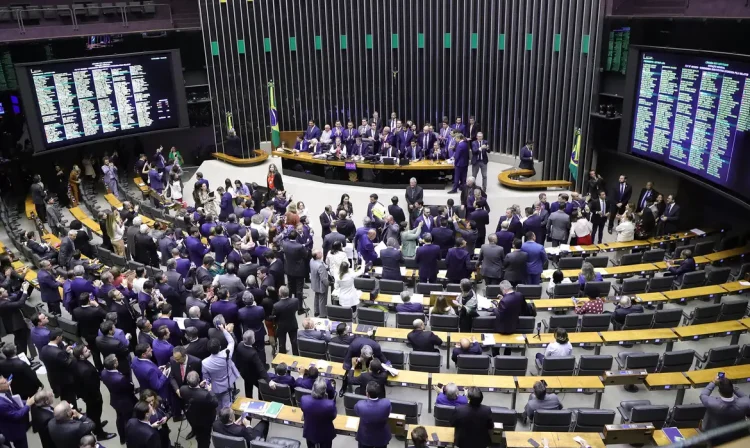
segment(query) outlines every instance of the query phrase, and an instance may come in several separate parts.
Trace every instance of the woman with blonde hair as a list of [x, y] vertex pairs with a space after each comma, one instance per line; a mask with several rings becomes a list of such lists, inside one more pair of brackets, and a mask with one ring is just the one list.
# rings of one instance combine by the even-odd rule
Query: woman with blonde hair
[[69, 177], [69, 185], [68, 196], [70, 200], [71, 207], [77, 207], [80, 201], [80, 190], [81, 178], [80, 180], [81, 170], [77, 165], [73, 165]]
[[125, 231], [125, 227], [121, 220], [120, 216], [118, 212], [112, 212], [107, 215], [106, 224], [106, 230], [109, 236], [116, 255], [121, 256], [125, 256], [125, 246], [123, 238]]

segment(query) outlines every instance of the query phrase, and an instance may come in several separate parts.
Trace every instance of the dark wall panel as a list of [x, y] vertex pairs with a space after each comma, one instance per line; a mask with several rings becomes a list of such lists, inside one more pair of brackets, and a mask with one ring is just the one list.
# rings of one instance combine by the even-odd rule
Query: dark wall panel
[[[474, 115], [494, 151], [516, 155], [527, 137], [536, 141], [535, 158], [544, 161], [544, 178], [567, 178], [574, 128], [580, 127], [586, 137], [604, 10], [604, 0], [374, 0], [353, 2], [349, 0], [268, 0], [240, 1], [199, 0], [218, 150], [223, 151], [226, 137], [225, 114], [231, 112], [246, 155], [270, 134], [267, 81], [274, 80], [280, 130], [303, 130], [310, 118], [321, 124], [352, 119], [357, 124], [377, 110], [385, 118], [394, 110], [400, 118], [414, 120], [420, 128], [426, 121], [436, 125], [446, 115], [452, 123], [456, 117]], [[582, 142], [581, 167], [587, 159], [586, 141]], [[239, 40], [244, 41], [244, 54], [240, 51]]]

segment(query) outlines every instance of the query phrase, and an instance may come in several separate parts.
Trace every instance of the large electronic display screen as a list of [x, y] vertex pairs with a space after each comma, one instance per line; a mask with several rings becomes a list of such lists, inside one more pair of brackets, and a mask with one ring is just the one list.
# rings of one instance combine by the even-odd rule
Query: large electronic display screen
[[51, 150], [98, 140], [138, 133], [168, 130], [188, 126], [184, 92], [179, 55], [177, 51], [160, 52], [110, 56], [19, 65], [19, 76], [23, 81], [19, 83], [35, 152]]
[[750, 161], [750, 64], [713, 56], [644, 50], [639, 53], [638, 76], [633, 107], [633, 118], [630, 148], [632, 154], [645, 157], [685, 171], [746, 197], [750, 197], [750, 178], [747, 174]]

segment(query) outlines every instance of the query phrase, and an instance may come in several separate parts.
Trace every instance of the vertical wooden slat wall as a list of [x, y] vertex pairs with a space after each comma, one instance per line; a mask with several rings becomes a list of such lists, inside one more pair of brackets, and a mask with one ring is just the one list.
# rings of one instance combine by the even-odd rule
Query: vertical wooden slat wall
[[437, 125], [444, 115], [452, 122], [460, 115], [466, 123], [470, 115], [474, 115], [494, 151], [516, 156], [527, 137], [536, 142], [534, 157], [544, 162], [543, 178], [569, 179], [568, 165], [575, 127], [581, 127], [583, 136], [579, 172], [584, 174], [591, 162], [591, 152], [586, 143], [602, 38], [604, 0], [271, 0], [199, 0], [218, 152], [223, 152], [226, 135], [226, 113], [230, 111], [246, 156], [271, 134], [267, 82], [274, 80], [280, 130], [303, 130], [311, 118], [321, 125], [352, 119], [356, 125], [377, 110], [385, 120], [395, 110], [399, 118], [412, 119], [421, 127], [427, 121]]

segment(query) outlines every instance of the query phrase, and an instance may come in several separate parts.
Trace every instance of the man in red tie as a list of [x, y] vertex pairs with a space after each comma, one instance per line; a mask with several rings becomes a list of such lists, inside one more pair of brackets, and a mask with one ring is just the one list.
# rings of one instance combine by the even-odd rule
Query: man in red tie
[[184, 419], [183, 410], [183, 404], [180, 395], [179, 389], [185, 382], [186, 377], [189, 372], [194, 371], [201, 375], [202, 372], [201, 359], [192, 355], [188, 355], [184, 346], [178, 346], [173, 348], [173, 355], [169, 363], [171, 369], [170, 371], [169, 380], [173, 391], [171, 403], [175, 422]]

